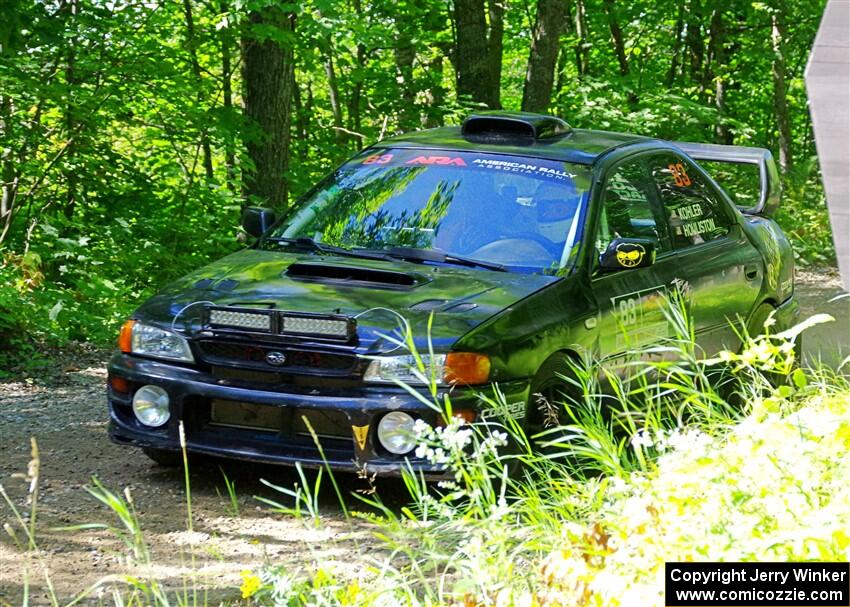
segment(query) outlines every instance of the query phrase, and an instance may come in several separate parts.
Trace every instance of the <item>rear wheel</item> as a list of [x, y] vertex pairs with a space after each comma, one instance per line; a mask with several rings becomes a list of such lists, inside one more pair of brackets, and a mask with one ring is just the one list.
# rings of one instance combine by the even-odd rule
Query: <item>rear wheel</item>
[[[765, 302], [759, 305], [752, 315], [747, 326], [748, 336], [755, 337], [764, 333], [765, 329], [764, 324], [770, 316], [776, 310], [773, 305]], [[777, 387], [788, 383], [790, 375], [785, 375], [781, 373], [765, 372], [765, 376], [773, 387]], [[802, 353], [803, 335], [798, 335], [795, 340], [794, 349], [795, 359], [792, 371], [802, 365]], [[777, 324], [769, 329], [771, 335], [774, 335], [790, 328], [790, 327]]]
[[747, 325], [747, 332], [750, 337], [755, 337], [763, 333], [765, 329], [764, 325], [770, 315], [775, 309], [770, 303], [761, 303], [756, 309], [751, 316]]

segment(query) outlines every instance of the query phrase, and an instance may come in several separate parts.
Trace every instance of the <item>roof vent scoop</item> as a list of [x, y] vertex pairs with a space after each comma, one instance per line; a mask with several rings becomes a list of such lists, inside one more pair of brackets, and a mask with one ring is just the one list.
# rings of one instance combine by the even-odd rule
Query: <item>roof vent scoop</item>
[[563, 136], [569, 134], [573, 129], [563, 120], [553, 116], [522, 112], [486, 112], [470, 115], [463, 123], [461, 132], [464, 137], [477, 138], [482, 137], [487, 138], [512, 139], [516, 138], [538, 140], [544, 140]]

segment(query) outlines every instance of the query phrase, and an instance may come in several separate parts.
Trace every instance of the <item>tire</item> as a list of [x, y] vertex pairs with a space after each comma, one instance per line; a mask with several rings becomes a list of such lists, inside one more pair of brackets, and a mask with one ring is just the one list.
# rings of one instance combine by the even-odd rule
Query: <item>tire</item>
[[747, 332], [750, 338], [760, 335], [764, 329], [764, 323], [770, 315], [775, 309], [771, 304], [765, 302], [760, 304], [755, 310], [751, 316], [747, 324]]
[[158, 465], [162, 467], [173, 468], [182, 466], [183, 461], [182, 452], [178, 451], [149, 448], [142, 448], [143, 453], [150, 459]]
[[540, 368], [532, 381], [527, 410], [528, 419], [526, 428], [530, 441], [534, 435], [549, 429], [563, 424], [568, 420], [564, 408], [576, 402], [574, 396], [576, 388], [566, 379], [573, 374], [569, 364], [570, 359], [567, 353], [559, 353], [550, 357]]
[[[748, 333], [751, 337], [756, 336], [762, 333], [764, 328], [764, 323], [770, 315], [775, 309], [771, 304], [765, 302], [759, 305], [754, 312], [747, 326]], [[794, 349], [795, 361], [792, 370], [801, 367], [802, 363], [803, 347], [803, 334], [796, 336]], [[765, 375], [773, 388], [788, 384], [791, 373], [787, 376], [776, 373], [768, 373]], [[769, 330], [772, 336], [791, 327], [776, 325]]]

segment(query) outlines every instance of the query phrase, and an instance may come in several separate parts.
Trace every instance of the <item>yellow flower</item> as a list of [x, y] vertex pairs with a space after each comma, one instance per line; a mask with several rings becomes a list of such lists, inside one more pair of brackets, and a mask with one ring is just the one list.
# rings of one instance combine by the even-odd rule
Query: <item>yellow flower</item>
[[258, 576], [249, 570], [243, 570], [240, 575], [243, 581], [240, 587], [242, 598], [246, 599], [255, 595], [262, 587], [262, 581]]

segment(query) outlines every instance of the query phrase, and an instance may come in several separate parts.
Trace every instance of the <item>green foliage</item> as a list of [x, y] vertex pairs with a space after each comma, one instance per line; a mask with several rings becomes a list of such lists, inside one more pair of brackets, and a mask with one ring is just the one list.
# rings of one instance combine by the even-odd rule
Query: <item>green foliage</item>
[[[143, 3], [74, 0], [58, 3], [13, 0], [3, 5], [0, 43], [0, 352], [18, 351], [37, 342], [62, 343], [69, 340], [110, 341], [119, 322], [143, 298], [186, 271], [235, 249], [243, 178], [255, 166], [244, 149], [244, 142], [291, 136], [289, 169], [284, 177], [293, 195], [301, 195], [335, 165], [374, 140], [414, 129], [457, 123], [470, 109], [454, 95], [454, 14], [444, 2], [353, 0], [344, 3], [312, 0], [275, 6], [295, 13], [295, 34], [248, 17], [270, 5], [267, 0]], [[766, 146], [778, 151], [777, 121], [771, 72], [777, 54], [768, 42], [774, 13], [786, 29], [780, 46], [785, 63], [793, 162], [785, 177], [785, 205], [778, 217], [804, 263], [831, 263], [834, 257], [820, 181], [817, 172], [802, 73], [824, 0], [777, 4], [679, 1], [617, 3], [611, 12], [602, 0], [571, 0], [567, 5], [550, 109], [578, 127], [623, 130], [666, 138]], [[244, 120], [240, 52], [242, 38], [293, 47], [296, 68], [290, 133], [262, 133]], [[506, 4], [502, 45], [501, 104], [507, 109], [520, 109], [536, 7], [512, 1]], [[614, 24], [622, 33], [622, 58], [612, 34]]]
[[824, 189], [818, 169], [817, 157], [813, 156], [795, 166], [790, 173], [786, 174], [783, 185], [783, 203], [777, 214], [776, 219], [792, 243], [798, 261], [804, 265], [834, 265], [836, 261], [834, 245], [828, 212], [826, 207]]

